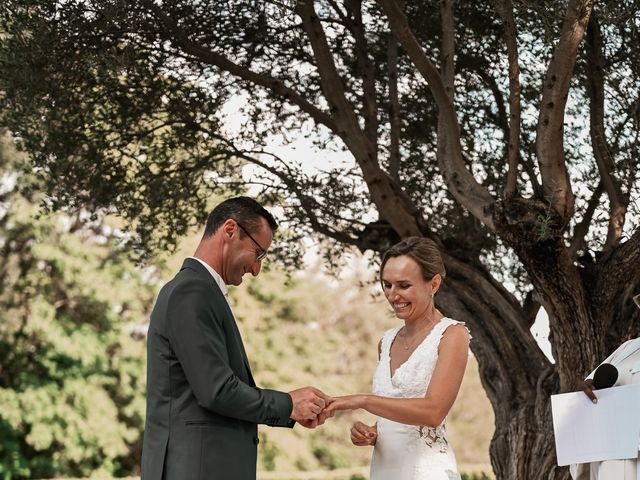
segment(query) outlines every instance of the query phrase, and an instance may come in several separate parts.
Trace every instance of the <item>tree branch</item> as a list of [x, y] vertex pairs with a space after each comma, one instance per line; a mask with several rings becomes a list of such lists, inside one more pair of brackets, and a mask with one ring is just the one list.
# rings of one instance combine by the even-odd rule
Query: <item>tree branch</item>
[[166, 28], [171, 34], [170, 40], [174, 42], [187, 54], [206, 64], [214, 66], [230, 73], [235, 76], [265, 88], [282, 98], [297, 106], [303, 111], [308, 114], [317, 122], [324, 125], [331, 130], [337, 133], [340, 129], [332, 117], [312, 104], [302, 95], [287, 86], [280, 80], [271, 76], [254, 72], [231, 61], [222, 55], [207, 48], [189, 39], [186, 33], [180, 29], [176, 22], [167, 15], [151, 0], [143, 0], [144, 4]]
[[441, 59], [441, 66], [440, 73], [447, 97], [452, 105], [455, 94], [455, 87], [454, 83], [455, 75], [455, 31], [454, 4], [454, 0], [441, 0], [440, 5], [440, 11], [442, 32]]
[[510, 137], [509, 119], [503, 95], [495, 79], [486, 69], [484, 65], [477, 65], [473, 64], [472, 69], [489, 88], [494, 98], [496, 104], [496, 108], [498, 113], [497, 118], [497, 126], [502, 129], [505, 141], [507, 141]]
[[389, 169], [390, 176], [397, 182], [399, 181], [400, 157], [399, 147], [400, 143], [400, 107], [398, 91], [398, 48], [397, 41], [393, 35], [389, 35], [387, 52], [388, 70], [388, 86], [390, 134]]
[[342, 11], [339, 6], [335, 0], [327, 0], [328, 3], [334, 10], [338, 15], [343, 23], [347, 24], [351, 24], [350, 20], [345, 12]]
[[[214, 139], [227, 146], [227, 150], [219, 149], [215, 153], [224, 153], [226, 158], [238, 158], [246, 160], [278, 178], [298, 199], [313, 230], [337, 241], [346, 244], [357, 245], [357, 238], [338, 230], [327, 224], [320, 221], [315, 210], [326, 212], [336, 220], [343, 218], [331, 213], [326, 206], [320, 205], [314, 196], [305, 191], [302, 185], [297, 179], [298, 171], [294, 171], [288, 163], [278, 156], [272, 153], [263, 151], [247, 151], [239, 149], [228, 139], [211, 130], [203, 129]], [[282, 165], [286, 170], [285, 172], [259, 159], [254, 155], [264, 155], [269, 156]], [[349, 220], [350, 224], [355, 225], [360, 222]], [[202, 165], [198, 166], [201, 170]], [[249, 182], [256, 184], [257, 182]]]
[[[497, 126], [502, 129], [503, 134], [506, 142], [512, 137], [510, 129], [509, 120], [503, 96], [495, 78], [488, 73], [483, 67], [472, 63], [470, 68], [486, 83], [492, 94], [495, 100], [498, 113], [498, 119]], [[532, 162], [527, 158], [521, 155], [519, 151], [518, 152], [518, 159], [524, 170], [528, 175], [531, 183], [531, 187], [535, 195], [539, 197], [543, 197], [542, 189], [537, 179]], [[522, 144], [519, 133], [518, 138], [518, 150]], [[517, 124], [520, 125], [519, 119]]]
[[446, 128], [450, 152], [443, 164], [445, 168], [443, 174], [452, 193], [458, 202], [469, 210], [473, 215], [484, 223], [489, 229], [494, 230], [493, 220], [491, 214], [494, 200], [486, 189], [478, 183], [466, 167], [465, 163], [462, 157], [459, 128], [453, 105], [450, 100], [441, 76], [435, 67], [425, 54], [410, 28], [406, 16], [402, 11], [395, 0], [378, 0], [389, 20], [392, 31], [428, 84], [440, 111], [443, 116], [443, 121]]
[[517, 191], [517, 179], [520, 150], [520, 118], [521, 114], [520, 101], [519, 58], [517, 40], [517, 34], [515, 22], [513, 16], [513, 6], [511, 0], [503, 0], [499, 6], [498, 10], [503, 20], [504, 26], [504, 33], [507, 47], [509, 70], [509, 98], [510, 114], [509, 129], [508, 152], [508, 163], [509, 167], [504, 194], [504, 199], [509, 199], [516, 195]]
[[[442, 33], [440, 62], [441, 60], [440, 76], [444, 87], [448, 102], [453, 105], [455, 94], [455, 30], [454, 7], [453, 0], [440, 0], [440, 16]], [[451, 152], [449, 136], [447, 130], [446, 118], [443, 109], [439, 109], [437, 127], [437, 158], [439, 167], [443, 172], [447, 172], [450, 168], [448, 163], [451, 156]]]
[[378, 117], [376, 97], [376, 88], [375, 84], [376, 76], [374, 65], [368, 56], [369, 47], [365, 36], [364, 25], [362, 17], [362, 0], [354, 0], [346, 3], [348, 8], [354, 19], [352, 23], [355, 42], [355, 50], [358, 68], [362, 77], [363, 95], [362, 94], [365, 126], [364, 130], [369, 142], [375, 146], [377, 142]]
[[574, 207], [574, 198], [565, 162], [563, 138], [564, 128], [564, 117], [570, 82], [574, 69], [578, 47], [583, 38], [594, 0], [570, 0], [567, 9], [559, 41], [555, 48], [554, 53], [546, 73], [538, 123], [536, 145], [545, 198], [560, 216], [566, 220], [572, 215]]
[[354, 155], [367, 164], [365, 168], [373, 169], [377, 168], [375, 145], [368, 141], [360, 128], [356, 114], [352, 106], [346, 98], [343, 81], [338, 72], [329, 47], [325, 33], [313, 5], [313, 0], [297, 0], [295, 10], [301, 19], [314, 53], [317, 68], [320, 75], [320, 81], [323, 93], [329, 104], [332, 115], [336, 120], [338, 129], [337, 133], [353, 151]]
[[382, 217], [387, 220], [401, 237], [420, 234], [420, 213], [413, 204], [408, 196], [379, 166], [376, 147], [361, 130], [354, 110], [346, 98], [343, 84], [338, 72], [323, 29], [313, 6], [313, 0], [297, 0], [295, 10], [302, 20], [314, 53], [323, 91], [328, 102], [333, 116], [337, 118], [339, 129], [338, 134], [351, 151], [361, 169], [373, 201]]
[[289, 192], [295, 195], [304, 211], [312, 229], [317, 232], [344, 244], [353, 245], [357, 244], [357, 238], [353, 237], [346, 233], [336, 229], [320, 220], [316, 213], [316, 209], [326, 211], [326, 208], [319, 204], [315, 198], [303, 189], [301, 185], [296, 181], [296, 177], [287, 163], [279, 157], [271, 153], [259, 152], [262, 154], [267, 154], [281, 163], [287, 170], [287, 172], [283, 172], [250, 154], [235, 148], [230, 142], [227, 142], [230, 148], [229, 154], [235, 157], [244, 159], [277, 177], [287, 188]]
[[534, 165], [532, 160], [528, 158], [521, 158], [523, 167], [529, 178], [531, 183], [534, 194], [539, 198], [543, 198], [543, 191], [542, 187], [538, 181], [536, 173], [534, 169]]
[[525, 320], [526, 319], [528, 328], [531, 328], [535, 322], [536, 318], [542, 304], [538, 300], [535, 290], [530, 290], [527, 294], [524, 301], [522, 307]]
[[590, 133], [593, 151], [602, 183], [609, 199], [610, 215], [607, 237], [605, 244], [605, 250], [618, 244], [622, 235], [625, 220], [627, 203], [619, 186], [613, 177], [615, 169], [614, 161], [611, 157], [607, 143], [604, 122], [604, 104], [605, 100], [604, 75], [604, 62], [602, 46], [602, 36], [598, 19], [595, 12], [590, 19], [587, 29], [587, 86], [590, 102]]
[[574, 228], [574, 235], [568, 250], [571, 259], [575, 261], [577, 257], [577, 252], [584, 248], [585, 248], [585, 238], [589, 230], [592, 218], [596, 208], [599, 204], [599, 199], [603, 191], [602, 181], [600, 181], [588, 202], [583, 218], [579, 224]]

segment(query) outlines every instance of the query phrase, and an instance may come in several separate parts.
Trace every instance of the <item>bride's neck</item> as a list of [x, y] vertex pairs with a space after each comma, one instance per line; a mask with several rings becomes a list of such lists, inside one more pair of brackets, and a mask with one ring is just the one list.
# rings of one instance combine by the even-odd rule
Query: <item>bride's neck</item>
[[412, 337], [421, 333], [429, 329], [442, 318], [442, 314], [436, 309], [432, 308], [428, 313], [417, 319], [413, 320], [405, 320], [405, 331], [408, 336]]

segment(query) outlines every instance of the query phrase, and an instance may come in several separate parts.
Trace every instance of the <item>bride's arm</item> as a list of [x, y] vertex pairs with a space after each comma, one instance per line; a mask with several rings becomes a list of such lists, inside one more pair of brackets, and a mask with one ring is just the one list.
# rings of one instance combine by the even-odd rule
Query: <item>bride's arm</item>
[[464, 325], [452, 325], [446, 329], [439, 346], [438, 360], [428, 388], [424, 398], [394, 398], [363, 394], [340, 397], [336, 397], [328, 408], [330, 411], [343, 410], [364, 409], [371, 413], [400, 423], [436, 427], [444, 420], [455, 400], [461, 384], [468, 357], [469, 335]]

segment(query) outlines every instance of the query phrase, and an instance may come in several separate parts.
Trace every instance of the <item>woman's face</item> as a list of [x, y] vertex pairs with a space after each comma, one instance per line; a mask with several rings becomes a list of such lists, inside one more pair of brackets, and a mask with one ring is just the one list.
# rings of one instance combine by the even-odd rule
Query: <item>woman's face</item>
[[441, 276], [437, 274], [430, 280], [424, 280], [421, 269], [417, 262], [407, 256], [388, 258], [381, 276], [381, 281], [386, 298], [399, 319], [406, 320], [414, 320], [429, 317], [432, 304], [432, 297], [441, 282]]

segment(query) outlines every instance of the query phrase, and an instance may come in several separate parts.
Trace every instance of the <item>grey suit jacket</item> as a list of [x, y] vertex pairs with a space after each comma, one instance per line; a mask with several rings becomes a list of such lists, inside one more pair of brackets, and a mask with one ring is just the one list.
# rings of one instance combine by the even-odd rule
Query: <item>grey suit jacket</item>
[[294, 422], [289, 419], [292, 408], [291, 397], [285, 393], [256, 387], [237, 325], [225, 297], [207, 269], [194, 259], [186, 259], [180, 271], [160, 292], [151, 316], [147, 340], [147, 408], [142, 457], [142, 480], [254, 480], [256, 475], [257, 443], [257, 424], [292, 427]]

